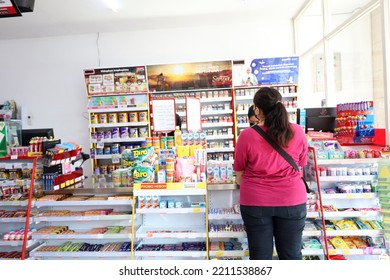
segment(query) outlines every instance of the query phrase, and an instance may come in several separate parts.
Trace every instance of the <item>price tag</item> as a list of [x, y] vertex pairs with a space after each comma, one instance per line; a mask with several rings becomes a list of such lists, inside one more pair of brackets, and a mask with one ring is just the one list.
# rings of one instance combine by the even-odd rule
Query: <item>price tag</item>
[[200, 213], [201, 211], [200, 210], [202, 209], [198, 208], [194, 208], [192, 209], [193, 213]]
[[217, 257], [223, 257], [224, 256], [224, 252], [220, 251], [217, 251], [216, 254]]
[[18, 155], [11, 155], [10, 159], [13, 160], [14, 160], [18, 159]]
[[351, 255], [351, 250], [349, 249], [343, 249], [342, 252], [342, 254], [347, 255]]
[[356, 197], [355, 196], [354, 194], [346, 194], [346, 198], [348, 199], [352, 199]]
[[371, 198], [371, 194], [367, 193], [364, 193], [363, 196], [363, 198]]
[[153, 237], [153, 233], [151, 232], [147, 232], [147, 236], [148, 238], [152, 238]]

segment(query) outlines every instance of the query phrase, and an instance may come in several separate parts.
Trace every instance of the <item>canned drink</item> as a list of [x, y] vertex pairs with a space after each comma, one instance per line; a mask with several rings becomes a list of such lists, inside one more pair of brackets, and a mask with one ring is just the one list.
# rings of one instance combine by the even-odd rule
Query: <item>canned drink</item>
[[151, 137], [146, 137], [146, 147], [150, 147], [153, 146], [153, 138]]
[[97, 140], [97, 133], [95, 132], [91, 132], [91, 139], [96, 140]]
[[167, 147], [167, 137], [161, 137], [160, 140], [160, 148], [162, 149], [166, 149]]

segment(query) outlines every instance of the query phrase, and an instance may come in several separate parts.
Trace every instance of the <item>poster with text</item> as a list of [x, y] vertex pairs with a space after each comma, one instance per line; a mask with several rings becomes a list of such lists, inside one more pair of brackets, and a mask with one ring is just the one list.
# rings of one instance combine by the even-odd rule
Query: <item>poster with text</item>
[[293, 84], [298, 84], [299, 64], [299, 57], [295, 56], [293, 57], [287, 57], [265, 58], [253, 59], [250, 64], [253, 74], [257, 77], [258, 84], [262, 85]]
[[175, 130], [176, 126], [176, 116], [175, 99], [156, 99], [151, 101], [152, 103], [153, 126], [153, 132], [170, 132]]
[[175, 64], [155, 65], [147, 66], [148, 80], [149, 92], [157, 92], [200, 89], [217, 88], [228, 88], [232, 86], [232, 61], [216, 61], [214, 62], [209, 62], [187, 63]]
[[101, 69], [90, 69], [84, 70], [84, 74], [87, 91], [88, 95], [91, 96], [113, 94], [121, 94], [138, 93], [147, 92], [147, 83], [146, 79], [145, 66], [137, 66], [133, 67], [125, 67]]

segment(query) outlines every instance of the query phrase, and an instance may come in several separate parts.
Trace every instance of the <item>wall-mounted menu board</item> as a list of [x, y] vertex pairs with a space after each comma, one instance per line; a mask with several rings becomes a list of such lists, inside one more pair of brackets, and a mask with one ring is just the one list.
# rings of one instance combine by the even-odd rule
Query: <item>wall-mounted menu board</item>
[[232, 86], [232, 61], [215, 61], [211, 62], [206, 62], [186, 63], [176, 64], [154, 65], [147, 66], [148, 80], [149, 92], [156, 92], [201, 89], [216, 88], [228, 88]]
[[170, 132], [175, 130], [176, 126], [176, 118], [175, 99], [156, 99], [151, 101], [152, 105], [153, 128], [153, 131], [158, 132]]

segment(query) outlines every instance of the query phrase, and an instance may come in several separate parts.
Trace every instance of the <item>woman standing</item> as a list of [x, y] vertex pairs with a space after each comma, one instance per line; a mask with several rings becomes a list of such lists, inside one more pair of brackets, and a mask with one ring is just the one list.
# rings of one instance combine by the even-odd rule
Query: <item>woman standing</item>
[[[234, 168], [236, 176], [236, 183], [240, 185], [240, 201], [241, 213], [247, 233], [250, 260], [272, 260], [274, 245], [279, 259], [284, 260], [295, 260], [302, 259], [301, 247], [302, 243], [302, 233], [305, 225], [306, 213], [306, 190], [300, 174], [253, 128], [248, 128], [241, 132], [235, 150]], [[299, 166], [306, 166], [308, 146], [303, 130], [299, 125], [290, 123], [287, 112], [281, 101], [282, 96], [275, 88], [263, 87], [258, 90], [254, 97], [254, 108], [256, 116], [259, 120], [258, 126], [266, 132], [282, 149], [288, 153]]]

